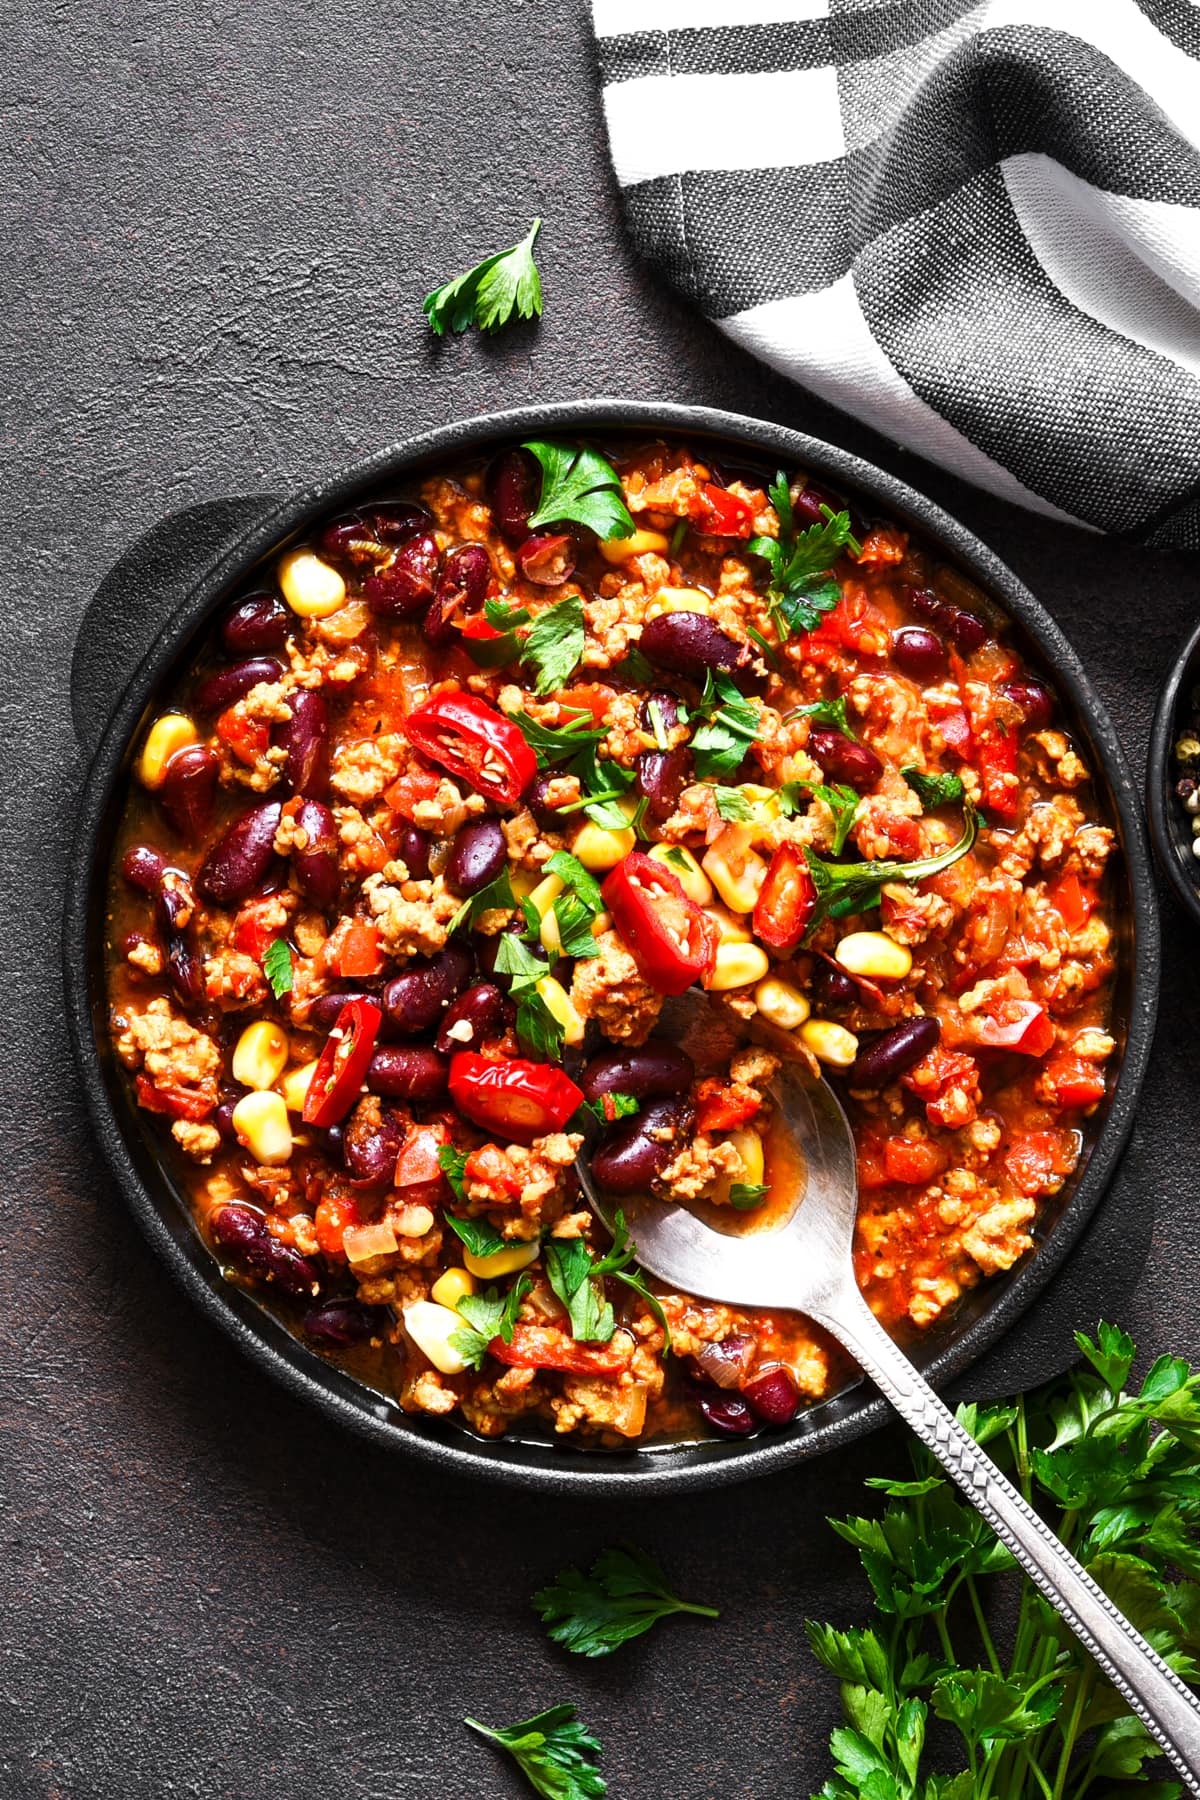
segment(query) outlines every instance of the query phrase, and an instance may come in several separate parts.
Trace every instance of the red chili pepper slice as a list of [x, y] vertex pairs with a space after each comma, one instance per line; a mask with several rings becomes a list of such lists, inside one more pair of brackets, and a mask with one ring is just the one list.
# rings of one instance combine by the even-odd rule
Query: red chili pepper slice
[[325, 1044], [307, 1091], [302, 1115], [305, 1123], [321, 1128], [334, 1124], [344, 1117], [358, 1097], [383, 1016], [380, 1007], [365, 997], [350, 1001], [342, 1008]]
[[713, 969], [720, 935], [714, 920], [686, 896], [678, 879], [668, 869], [642, 852], [633, 851], [607, 876], [601, 891], [618, 933], [630, 951], [643, 978], [662, 994], [679, 995]]
[[748, 538], [753, 531], [753, 509], [748, 501], [728, 490], [707, 482], [689, 503], [689, 516], [700, 531], [708, 535]]
[[798, 947], [815, 909], [817, 897], [812, 875], [799, 847], [786, 841], [775, 851], [754, 908], [752, 923], [755, 935], [767, 946], [781, 955], [788, 955]]
[[627, 1365], [627, 1358], [608, 1345], [582, 1345], [557, 1328], [518, 1323], [514, 1329], [511, 1344], [496, 1336], [489, 1345], [489, 1353], [499, 1361], [515, 1367], [552, 1369], [576, 1375], [608, 1377], [619, 1375]]
[[977, 1034], [978, 1042], [986, 1047], [1004, 1049], [1038, 1057], [1043, 1056], [1054, 1044], [1054, 1027], [1043, 1006], [1033, 1001], [1019, 1001], [1014, 999], [1001, 1002], [995, 1016], [985, 1014], [980, 1017]]
[[519, 1058], [495, 1061], [471, 1052], [460, 1052], [451, 1057], [449, 1092], [460, 1112], [487, 1131], [495, 1131], [516, 1142], [527, 1143], [540, 1136], [560, 1131], [583, 1102], [583, 1093], [560, 1068]]
[[536, 757], [517, 726], [477, 696], [461, 691], [453, 691], [435, 696], [416, 709], [404, 721], [405, 734], [416, 749], [453, 775], [467, 780], [475, 789], [504, 805], [514, 805], [537, 774]]

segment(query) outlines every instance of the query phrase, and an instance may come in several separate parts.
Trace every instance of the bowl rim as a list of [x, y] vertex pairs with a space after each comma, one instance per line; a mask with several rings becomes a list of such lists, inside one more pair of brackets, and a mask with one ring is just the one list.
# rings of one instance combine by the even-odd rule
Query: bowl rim
[[1179, 644], [1156, 707], [1151, 728], [1146, 771], [1146, 807], [1150, 836], [1158, 863], [1181, 906], [1200, 924], [1200, 863], [1189, 857], [1196, 871], [1195, 879], [1190, 881], [1173, 822], [1174, 797], [1171, 791], [1170, 762], [1181, 693], [1188, 680], [1200, 678], [1200, 671], [1195, 666], [1200, 657], [1200, 621]]
[[1044, 1242], [996, 1286], [982, 1284], [980, 1310], [955, 1337], [920, 1362], [929, 1379], [940, 1385], [970, 1366], [1008, 1330], [1063, 1263], [1106, 1188], [1131, 1130], [1152, 1044], [1158, 990], [1159, 928], [1154, 883], [1135, 785], [1107, 712], [1059, 626], [1019, 579], [972, 532], [905, 482], [852, 453], [786, 426], [697, 404], [605, 397], [517, 407], [445, 423], [392, 443], [278, 501], [232, 539], [172, 611], [130, 677], [104, 728], [82, 788], [63, 915], [64, 988], [69, 1032], [95, 1133], [120, 1190], [152, 1247], [207, 1317], [291, 1393], [366, 1438], [445, 1470], [543, 1492], [600, 1497], [724, 1486], [783, 1468], [862, 1436], [890, 1416], [884, 1399], [864, 1398], [860, 1381], [783, 1432], [748, 1440], [652, 1447], [609, 1453], [510, 1438], [483, 1441], [460, 1429], [440, 1433], [316, 1356], [246, 1293], [223, 1280], [216, 1260], [162, 1183], [144, 1180], [126, 1137], [102, 1062], [103, 986], [93, 953], [103, 833], [137, 725], [161, 680], [232, 585], [316, 518], [389, 478], [401, 479], [420, 467], [536, 433], [658, 433], [737, 444], [748, 453], [805, 468], [912, 527], [965, 568], [1034, 647], [1085, 726], [1099, 760], [1098, 779], [1118, 825], [1131, 900], [1128, 1022], [1121, 1070], [1084, 1166]]

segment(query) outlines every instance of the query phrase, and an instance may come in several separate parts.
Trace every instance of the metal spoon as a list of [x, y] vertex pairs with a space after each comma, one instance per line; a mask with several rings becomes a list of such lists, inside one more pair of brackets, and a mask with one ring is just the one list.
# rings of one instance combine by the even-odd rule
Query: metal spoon
[[[687, 1209], [650, 1198], [621, 1199], [640, 1264], [675, 1290], [735, 1304], [798, 1310], [821, 1325], [846, 1348], [981, 1513], [1094, 1658], [1178, 1769], [1190, 1793], [1200, 1797], [1200, 1704], [1184, 1683], [1127, 1620], [947, 1409], [874, 1316], [856, 1285], [851, 1253], [857, 1206], [856, 1155], [850, 1124], [831, 1089], [796, 1063], [785, 1064], [771, 1090], [776, 1103], [802, 1149], [807, 1176], [796, 1209], [782, 1226], [734, 1236], [713, 1229]], [[584, 1157], [576, 1164], [588, 1202], [606, 1224], [609, 1211], [596, 1190]], [[677, 1022], [674, 1036], [689, 1035], [686, 1021]]]

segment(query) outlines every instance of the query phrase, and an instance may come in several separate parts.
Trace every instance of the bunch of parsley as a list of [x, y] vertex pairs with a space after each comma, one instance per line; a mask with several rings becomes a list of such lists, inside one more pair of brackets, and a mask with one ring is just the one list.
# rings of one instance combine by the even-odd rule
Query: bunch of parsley
[[[927, 1451], [912, 1443], [913, 1479], [871, 1481], [889, 1500], [882, 1516], [834, 1520], [833, 1529], [860, 1552], [879, 1618], [873, 1626], [844, 1629], [810, 1622], [806, 1630], [816, 1657], [841, 1681], [844, 1722], [830, 1738], [834, 1770], [817, 1800], [1109, 1800], [1134, 1791], [1149, 1800], [1174, 1800], [1182, 1793], [1145, 1728], [972, 1507], [962, 1500]], [[1101, 1323], [1095, 1340], [1076, 1334], [1087, 1368], [1012, 1404], [959, 1408], [960, 1421], [990, 1452], [1095, 1579], [1184, 1680], [1200, 1682], [1200, 1372], [1173, 1355], [1158, 1358], [1138, 1387], [1129, 1386], [1136, 1348], [1125, 1332]], [[930, 1743], [931, 1716], [949, 1728]]]

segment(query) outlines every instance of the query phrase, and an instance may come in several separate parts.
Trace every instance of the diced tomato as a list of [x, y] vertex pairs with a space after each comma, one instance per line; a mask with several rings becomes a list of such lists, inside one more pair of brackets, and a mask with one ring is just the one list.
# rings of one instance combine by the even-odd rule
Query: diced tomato
[[858, 1183], [861, 1191], [878, 1189], [887, 1185], [889, 1180], [884, 1146], [877, 1141], [868, 1139], [858, 1144], [857, 1155]]
[[394, 1183], [406, 1203], [434, 1205], [450, 1198], [450, 1188], [438, 1160], [439, 1150], [450, 1141], [450, 1135], [444, 1124], [432, 1123], [413, 1127], [402, 1144], [396, 1166]]
[[361, 1223], [358, 1201], [354, 1195], [325, 1193], [317, 1205], [314, 1215], [314, 1227], [321, 1252], [328, 1258], [344, 1261], [343, 1234], [346, 1229], [358, 1227]]
[[842, 647], [862, 655], [885, 656], [890, 648], [890, 635], [882, 614], [868, 599], [865, 588], [859, 583], [852, 581], [844, 584], [842, 598], [814, 633], [807, 634], [802, 640], [803, 655], [814, 660], [825, 660], [821, 654], [822, 647]]
[[260, 899], [249, 901], [239, 910], [232, 933], [233, 947], [260, 962], [269, 944], [282, 933], [279, 920], [280, 904], [278, 896], [266, 896]]
[[944, 1159], [937, 1147], [927, 1141], [898, 1136], [887, 1139], [884, 1148], [886, 1172], [890, 1180], [905, 1185], [923, 1185], [933, 1180], [944, 1166]]
[[732, 1130], [756, 1116], [762, 1103], [748, 1095], [739, 1095], [715, 1077], [709, 1077], [698, 1084], [696, 1091], [696, 1129], [707, 1134]]
[[383, 798], [391, 809], [412, 821], [416, 805], [432, 800], [436, 795], [442, 778], [436, 772], [415, 766], [404, 773], [385, 791]]
[[860, 566], [882, 566], [902, 562], [907, 551], [907, 535], [895, 527], [883, 526], [870, 529], [862, 539], [860, 553], [856, 560]]
[[1004, 1156], [1004, 1168], [1017, 1190], [1031, 1197], [1050, 1190], [1073, 1167], [1074, 1157], [1068, 1134], [1056, 1131], [1030, 1133], [1016, 1139]]
[[603, 723], [616, 697], [615, 690], [601, 683], [587, 683], [556, 691], [552, 698], [565, 708], [590, 712], [596, 725]]
[[962, 657], [952, 651], [951, 660], [970, 730], [972, 746], [968, 759], [978, 772], [984, 806], [1006, 819], [1014, 816], [1018, 808], [1019, 788], [1017, 777], [1017, 734], [996, 717], [991, 691], [985, 684], [971, 678]]
[[[1054, 1095], [1057, 1106], [1063, 1110], [1088, 1108], [1097, 1103], [1106, 1093], [1106, 1081], [1102, 1069], [1094, 1063], [1069, 1054], [1064, 1054], [1051, 1059], [1045, 1070], [1045, 1085]], [[1039, 1092], [1044, 1091], [1039, 1081]]]
[[1044, 1007], [1036, 1002], [1005, 999], [991, 1003], [990, 1011], [979, 1014], [975, 1030], [976, 1041], [983, 1046], [1039, 1057], [1045, 1055], [1055, 1042], [1054, 1027]]
[[748, 538], [753, 532], [753, 509], [748, 501], [729, 490], [707, 482], [689, 501], [689, 518], [701, 533], [708, 535]]
[[1095, 889], [1083, 883], [1076, 873], [1068, 873], [1060, 878], [1049, 890], [1048, 896], [1070, 931], [1080, 931], [1088, 922], [1097, 900]]
[[204, 1094], [191, 1089], [170, 1086], [159, 1088], [145, 1074], [139, 1073], [136, 1078], [138, 1104], [146, 1110], [166, 1114], [174, 1118], [196, 1121], [206, 1118], [213, 1110], [213, 1101]]
[[611, 1343], [607, 1345], [593, 1345], [578, 1343], [565, 1332], [555, 1327], [518, 1323], [514, 1329], [511, 1343], [506, 1344], [499, 1336], [489, 1344], [489, 1353], [498, 1360], [511, 1366], [525, 1368], [546, 1368], [583, 1376], [611, 1377], [621, 1374], [627, 1365], [627, 1357]]
[[219, 716], [216, 723], [216, 733], [232, 752], [246, 765], [253, 765], [270, 745], [270, 727], [265, 721], [249, 718], [238, 703]]
[[972, 747], [970, 727], [966, 712], [961, 706], [941, 707], [930, 701], [929, 706], [930, 715], [948, 750], [964, 761], [969, 759]]
[[378, 974], [384, 965], [378, 944], [378, 929], [374, 924], [358, 920], [350, 920], [337, 928], [330, 946], [326, 951], [326, 960], [330, 968], [341, 977], [363, 978]]

